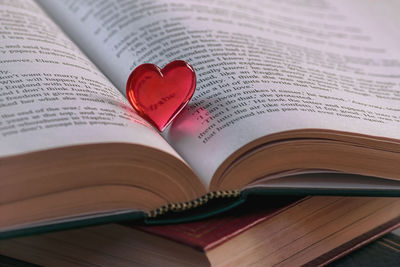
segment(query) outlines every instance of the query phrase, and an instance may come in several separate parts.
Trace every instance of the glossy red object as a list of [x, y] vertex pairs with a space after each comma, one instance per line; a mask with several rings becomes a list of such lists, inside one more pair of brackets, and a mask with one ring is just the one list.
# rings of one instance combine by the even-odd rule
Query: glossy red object
[[169, 63], [162, 69], [153, 64], [143, 64], [134, 69], [130, 75], [127, 82], [126, 92], [128, 100], [133, 107], [140, 115], [151, 123], [160, 131], [164, 130], [187, 104], [193, 95], [196, 87], [196, 76], [193, 67], [186, 62], [181, 60], [177, 60]]

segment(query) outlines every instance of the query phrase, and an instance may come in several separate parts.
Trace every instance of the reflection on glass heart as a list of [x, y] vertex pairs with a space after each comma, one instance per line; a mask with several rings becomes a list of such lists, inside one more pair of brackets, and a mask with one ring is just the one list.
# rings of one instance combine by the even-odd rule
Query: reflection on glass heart
[[162, 69], [153, 64], [143, 64], [134, 69], [128, 78], [126, 90], [127, 97], [129, 102], [140, 115], [156, 127], [159, 131], [163, 131], [173, 120], [186, 105], [193, 95], [196, 85], [196, 77], [193, 67], [186, 62], [181, 60], [177, 60], [169, 63]]

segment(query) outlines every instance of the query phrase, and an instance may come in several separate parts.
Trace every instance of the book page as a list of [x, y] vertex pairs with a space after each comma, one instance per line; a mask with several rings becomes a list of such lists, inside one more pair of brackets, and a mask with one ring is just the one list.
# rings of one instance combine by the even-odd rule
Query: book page
[[155, 147], [177, 155], [164, 139], [134, 112], [124, 97], [50, 19], [34, 1], [22, 1], [8, 0], [0, 2], [0, 148], [0, 157], [57, 147], [91, 143], [112, 142], [125, 142], [142, 144]]
[[300, 129], [316, 128], [345, 131], [399, 139], [400, 111], [400, 66], [398, 44], [390, 28], [380, 26], [379, 17], [369, 18], [366, 11], [374, 8], [372, 4], [344, 1], [227, 1], [223, 0], [115, 1], [90, 2], [79, 0], [49, 1], [39, 0], [43, 6], [110, 79], [121, 92], [125, 92], [125, 84], [131, 70], [140, 64], [149, 62], [162, 66], [175, 59], [183, 59], [193, 65], [197, 73], [198, 85], [193, 98], [184, 113], [179, 116], [164, 136], [191, 165], [207, 184], [218, 166], [232, 153], [245, 144], [263, 136], [277, 132]]

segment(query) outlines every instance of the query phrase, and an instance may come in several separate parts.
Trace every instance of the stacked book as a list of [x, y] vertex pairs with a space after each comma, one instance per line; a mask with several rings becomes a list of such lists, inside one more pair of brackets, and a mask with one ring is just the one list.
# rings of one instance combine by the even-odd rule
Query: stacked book
[[[39, 265], [169, 265], [173, 266], [208, 265], [218, 266], [249, 265], [313, 266], [327, 264], [395, 229], [400, 223], [400, 66], [398, 4], [390, 1], [390, 6], [373, 1], [234, 1], [160, 0], [156, 1], [2, 0], [0, 4], [0, 236], [0, 255]], [[190, 103], [163, 133], [159, 133], [130, 107], [125, 94], [126, 82], [133, 69], [144, 62], [161, 66], [178, 59], [190, 63], [197, 73], [197, 88]], [[168, 104], [168, 98], [150, 105], [154, 108]]]
[[[399, 208], [400, 200], [385, 198], [351, 197], [335, 197], [277, 198], [255, 196], [240, 207], [205, 220], [187, 223], [152, 226], [130, 223], [110, 224], [17, 238], [0, 241], [0, 254], [27, 262], [45, 266], [230, 266], [297, 266], [301, 265], [318, 266], [330, 263], [382, 236], [400, 225]], [[385, 266], [388, 260], [399, 262], [398, 244], [393, 244], [393, 240], [386, 241], [387, 237], [382, 242], [392, 242], [385, 246], [385, 254], [379, 249], [369, 250], [354, 259], [350, 266], [365, 266], [362, 261], [372, 261], [379, 266]], [[269, 203], [267, 209], [265, 203]]]

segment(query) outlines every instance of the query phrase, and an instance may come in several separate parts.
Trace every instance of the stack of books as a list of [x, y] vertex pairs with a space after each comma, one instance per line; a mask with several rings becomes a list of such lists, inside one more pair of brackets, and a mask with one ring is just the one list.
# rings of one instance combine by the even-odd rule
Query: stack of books
[[[396, 234], [391, 233], [351, 253], [327, 265], [331, 267], [343, 267], [366, 266], [398, 266], [400, 259], [399, 251], [400, 247], [400, 237]], [[33, 267], [37, 265], [5, 256], [0, 255], [0, 266], [25, 267]], [[89, 264], [86, 258], [83, 260], [73, 262], [71, 258], [68, 260], [60, 260], [56, 261], [42, 260], [47, 266], [50, 262], [58, 264], [69, 265], [69, 266], [74, 265], [80, 266]], [[137, 266], [139, 261], [141, 266], [145, 265], [142, 263], [146, 261], [136, 259], [132, 261], [126, 260], [125, 261], [118, 258], [117, 263], [125, 262], [129, 266]], [[158, 261], [153, 260], [148, 262], [161, 265], [171, 264], [171, 261]], [[98, 261], [100, 266], [105, 266], [106, 264], [115, 265], [116, 263], [115, 259], [111, 262]], [[50, 259], [54, 258], [54, 254], [45, 253]], [[184, 266], [190, 266], [194, 263], [199, 263], [196, 261], [189, 261], [191, 262]], [[261, 261], [259, 265], [266, 265], [268, 264]], [[210, 264], [206, 262], [205, 266], [210, 266]], [[104, 254], [98, 257], [104, 258]], [[154, 254], [150, 256], [154, 258]], [[174, 259], [174, 263], [178, 262]], [[142, 259], [144, 257], [138, 257]], [[89, 263], [93, 263], [91, 260]]]
[[[154, 1], [90, 1], [6, 0], [0, 2], [0, 215], [0, 255], [39, 265], [155, 265], [186, 266], [279, 265], [283, 266], [327, 264], [395, 229], [400, 224], [400, 53], [396, 36], [399, 21], [395, 2], [388, 8], [376, 2], [314, 1], [207, 1], [188, 0]], [[191, 102], [162, 134], [157, 131], [131, 108], [124, 94], [127, 80], [134, 67], [144, 63], [153, 63], [162, 66], [176, 59], [185, 60], [193, 66], [197, 75], [197, 87]], [[168, 104], [168, 98], [150, 105], [156, 107]]]
[[[205, 220], [187, 223], [151, 226], [128, 222], [117, 224], [110, 224], [17, 238], [0, 241], [0, 254], [27, 262], [45, 266], [213, 266], [297, 266], [301, 265], [318, 266], [328, 264], [382, 236], [400, 225], [399, 209], [400, 201], [395, 199], [359, 197], [346, 197], [268, 198], [258, 196], [251, 199], [240, 207]], [[386, 258], [375, 258], [383, 252], [374, 249], [369, 256], [382, 266]], [[394, 254], [399, 258], [399, 253], [394, 250]], [[369, 253], [363, 253], [364, 259]]]

